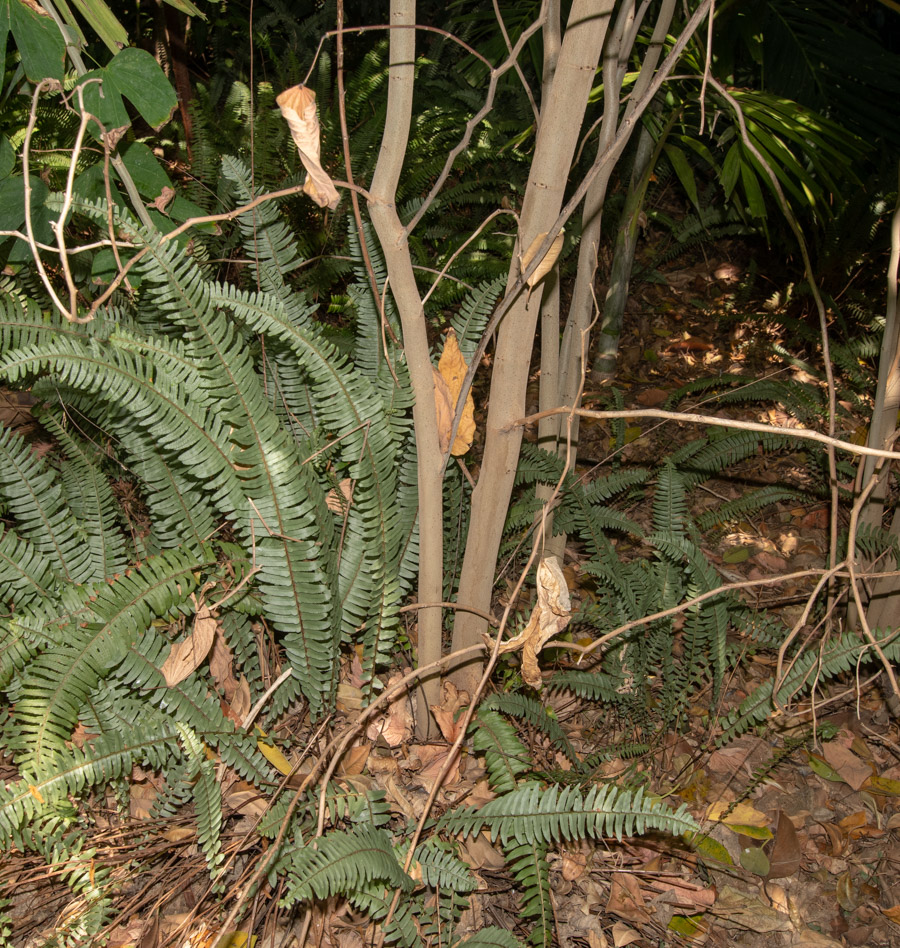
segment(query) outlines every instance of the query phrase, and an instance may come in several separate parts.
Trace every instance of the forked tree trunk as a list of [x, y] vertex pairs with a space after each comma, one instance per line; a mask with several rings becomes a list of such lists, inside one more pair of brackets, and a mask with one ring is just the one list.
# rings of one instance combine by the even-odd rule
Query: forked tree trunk
[[[498, 551], [518, 460], [522, 437], [521, 428], [508, 426], [524, 414], [526, 388], [542, 292], [540, 285], [530, 298], [523, 292], [500, 324], [497, 338], [485, 435], [485, 449], [480, 475], [472, 500], [471, 522], [458, 593], [459, 603], [488, 613]], [[574, 0], [547, 101], [542, 103], [540, 127], [520, 221], [518, 247], [527, 248], [538, 234], [549, 231], [561, 209], [567, 177], [581, 132], [581, 124], [615, 0]], [[455, 618], [452, 647], [455, 652], [480, 642], [487, 622], [474, 614], [458, 611]], [[479, 664], [467, 664], [455, 670], [456, 683], [471, 691], [477, 683]], [[520, 268], [516, 259], [511, 265], [509, 283], [514, 283]]]

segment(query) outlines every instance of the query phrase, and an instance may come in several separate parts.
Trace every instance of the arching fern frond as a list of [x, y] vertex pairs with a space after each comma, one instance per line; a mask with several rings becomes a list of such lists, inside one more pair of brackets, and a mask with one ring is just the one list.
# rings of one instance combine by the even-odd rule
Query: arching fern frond
[[594, 786], [583, 795], [578, 787], [560, 788], [557, 784], [544, 787], [536, 783], [529, 783], [482, 806], [446, 815], [439, 822], [439, 829], [468, 836], [487, 830], [494, 840], [499, 839], [505, 846], [511, 841], [550, 844], [568, 840], [614, 836], [618, 839], [655, 829], [678, 834], [698, 828], [684, 804], [673, 812], [663, 804], [644, 798], [643, 787], [633, 793], [608, 784]]

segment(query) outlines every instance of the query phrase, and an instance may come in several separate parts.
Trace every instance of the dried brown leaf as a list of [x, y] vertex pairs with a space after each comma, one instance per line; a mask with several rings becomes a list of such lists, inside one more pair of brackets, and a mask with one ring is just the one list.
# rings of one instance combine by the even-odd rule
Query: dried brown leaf
[[[461, 390], [468, 368], [460, 350], [455, 332], [451, 329], [447, 334], [438, 367], [434, 372], [436, 407], [439, 434], [442, 453], [446, 452]], [[470, 448], [474, 439], [475, 428], [474, 413], [474, 401], [470, 392], [467, 396], [463, 413], [450, 453], [454, 456], [464, 455]]]
[[339, 200], [339, 195], [330, 177], [320, 164], [320, 128], [317, 114], [315, 93], [303, 85], [298, 85], [285, 90], [275, 99], [290, 129], [291, 135], [298, 149], [300, 157], [308, 175], [303, 191], [321, 207], [335, 208]]
[[191, 635], [182, 641], [173, 644], [161, 669], [167, 684], [170, 688], [184, 680], [195, 671], [208, 655], [213, 644], [217, 627], [217, 618], [209, 607], [201, 605], [196, 612]]
[[[530, 288], [534, 288], [540, 280], [551, 271], [563, 247], [565, 232], [562, 228], [551, 244], [537, 268], [526, 281], [526, 285]], [[549, 232], [543, 232], [535, 236], [528, 248], [522, 256], [520, 265], [523, 272], [527, 269], [542, 243], [547, 237]]]
[[499, 653], [522, 650], [522, 678], [538, 691], [543, 685], [537, 658], [545, 643], [559, 634], [568, 624], [571, 618], [571, 602], [565, 577], [556, 557], [548, 557], [540, 561], [537, 572], [537, 590], [538, 600], [528, 624], [521, 633], [500, 646]]

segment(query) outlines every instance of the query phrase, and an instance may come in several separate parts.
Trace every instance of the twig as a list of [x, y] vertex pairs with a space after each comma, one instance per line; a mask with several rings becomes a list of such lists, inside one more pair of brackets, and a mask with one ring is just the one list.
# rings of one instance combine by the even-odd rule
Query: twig
[[543, 417], [575, 411], [580, 417], [596, 419], [629, 418], [639, 418], [643, 417], [753, 431], [768, 434], [777, 434], [804, 440], [814, 441], [852, 454], [867, 455], [890, 459], [900, 459], [900, 452], [878, 449], [852, 443], [812, 430], [792, 428], [691, 413], [681, 413], [655, 409], [601, 410], [573, 409], [567, 405], [530, 415], [511, 423], [508, 428], [533, 424]]

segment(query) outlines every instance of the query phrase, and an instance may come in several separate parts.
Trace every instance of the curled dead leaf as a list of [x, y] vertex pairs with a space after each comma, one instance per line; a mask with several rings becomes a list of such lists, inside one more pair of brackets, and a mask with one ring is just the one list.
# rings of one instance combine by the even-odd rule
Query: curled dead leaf
[[[571, 602], [565, 577], [556, 557], [548, 557], [540, 561], [537, 571], [537, 591], [538, 601], [524, 630], [512, 639], [501, 644], [499, 651], [503, 653], [522, 649], [522, 677], [529, 685], [537, 690], [541, 688], [542, 682], [537, 657], [546, 642], [555, 637], [567, 626], [571, 618]], [[488, 639], [489, 647], [493, 648], [493, 643]]]
[[315, 93], [303, 85], [298, 85], [285, 90], [275, 99], [290, 129], [291, 135], [298, 149], [300, 157], [308, 175], [302, 190], [321, 207], [335, 208], [340, 197], [330, 177], [320, 164], [320, 130], [315, 101]]
[[[565, 232], [563, 227], [554, 239], [537, 268], [526, 280], [526, 284], [531, 290], [551, 271], [557, 260], [563, 247]], [[549, 232], [542, 232], [533, 239], [525, 252], [521, 257], [520, 267], [523, 273], [528, 267], [541, 245], [547, 237]]]

